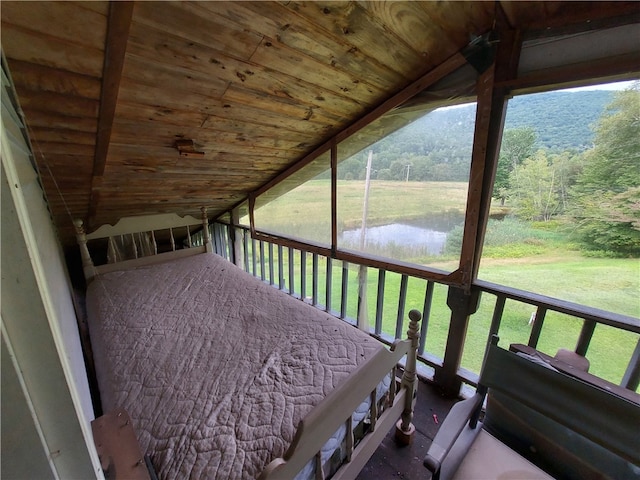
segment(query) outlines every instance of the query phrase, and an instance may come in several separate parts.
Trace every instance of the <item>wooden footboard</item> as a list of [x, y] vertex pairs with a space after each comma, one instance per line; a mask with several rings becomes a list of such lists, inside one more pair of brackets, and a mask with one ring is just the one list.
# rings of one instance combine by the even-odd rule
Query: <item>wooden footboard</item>
[[[202, 215], [201, 220], [191, 216], [181, 217], [175, 214], [163, 214], [140, 217], [125, 217], [114, 225], [104, 225], [93, 232], [87, 234], [84, 229], [82, 220], [75, 220], [76, 235], [81, 255], [84, 274], [87, 281], [99, 274], [163, 262], [182, 257], [212, 251], [211, 241], [209, 236], [207, 211], [206, 207], [201, 207]], [[134, 234], [150, 233], [154, 252], [152, 256], [141, 256], [128, 260], [96, 266], [93, 261], [87, 245], [87, 241], [104, 238], [109, 239], [109, 248], [112, 248], [112, 239], [116, 237], [130, 235], [135, 246]], [[184, 227], [188, 228], [194, 226], [203, 226], [204, 245], [185, 249], [175, 249], [172, 228]], [[158, 254], [154, 233], [163, 230], [170, 230], [172, 251]]]
[[[394, 424], [406, 435], [411, 435], [415, 429], [411, 423], [415, 401], [416, 383], [416, 359], [418, 343], [418, 324], [422, 315], [416, 310], [412, 310], [409, 314], [410, 322], [407, 340], [396, 340], [390, 350], [383, 349], [365, 363], [361, 365], [348, 377], [347, 381], [333, 391], [300, 422], [293, 442], [283, 457], [273, 460], [260, 475], [259, 480], [286, 479], [293, 479], [312, 458], [316, 458], [316, 479], [324, 478], [319, 452], [327, 441], [342, 424], [346, 425], [347, 460], [332, 478], [337, 479], [354, 478], [363, 467]], [[407, 355], [404, 373], [397, 394], [392, 384], [389, 404], [384, 412], [378, 417], [376, 402], [371, 401], [371, 430], [354, 449], [352, 413], [372, 391], [374, 399], [377, 385], [393, 370], [404, 355]]]

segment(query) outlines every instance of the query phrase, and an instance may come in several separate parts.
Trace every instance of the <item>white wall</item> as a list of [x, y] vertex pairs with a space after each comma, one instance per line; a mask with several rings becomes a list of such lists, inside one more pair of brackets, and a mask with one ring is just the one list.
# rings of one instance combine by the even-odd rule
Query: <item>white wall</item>
[[[30, 156], [30, 152], [21, 130], [22, 124], [7, 93], [11, 83], [2, 71], [1, 190], [1, 312], [3, 343], [16, 375], [2, 376], [2, 388], [16, 389], [15, 380], [23, 392], [15, 397], [25, 404], [10, 402], [2, 405], [3, 441], [5, 437], [5, 418], [30, 412], [32, 423], [28, 429], [37, 436], [53, 477], [86, 479], [102, 477], [90, 427], [93, 412], [71, 293], [71, 288], [61, 249]], [[9, 453], [16, 445], [6, 445], [2, 441], [2, 457]], [[32, 478], [28, 471], [33, 466], [26, 464], [23, 478]], [[33, 449], [33, 436], [27, 445]], [[34, 462], [42, 456], [33, 454]]]

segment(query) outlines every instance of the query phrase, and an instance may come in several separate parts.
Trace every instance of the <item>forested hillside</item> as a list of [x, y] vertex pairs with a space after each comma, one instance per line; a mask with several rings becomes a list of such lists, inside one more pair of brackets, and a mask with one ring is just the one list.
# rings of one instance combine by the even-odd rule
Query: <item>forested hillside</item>
[[[470, 105], [438, 110], [417, 120], [410, 125], [371, 146], [374, 153], [372, 178], [391, 180], [448, 181], [463, 181], [467, 179], [472, 147], [475, 112], [475, 105]], [[576, 153], [593, 147], [593, 127], [614, 97], [615, 91], [597, 90], [595, 91], [567, 92], [560, 91], [515, 97], [509, 101], [505, 130], [530, 127], [535, 134], [534, 151], [543, 148], [554, 154], [569, 150]], [[364, 179], [367, 152], [363, 152], [340, 164], [338, 175], [340, 179]]]
[[614, 97], [614, 91], [598, 90], [594, 91], [568, 92], [556, 92], [516, 97], [510, 100], [507, 112], [506, 128], [532, 127], [537, 137], [536, 146], [554, 151], [577, 150], [581, 151], [593, 147], [593, 127], [603, 113], [606, 106], [611, 103]]

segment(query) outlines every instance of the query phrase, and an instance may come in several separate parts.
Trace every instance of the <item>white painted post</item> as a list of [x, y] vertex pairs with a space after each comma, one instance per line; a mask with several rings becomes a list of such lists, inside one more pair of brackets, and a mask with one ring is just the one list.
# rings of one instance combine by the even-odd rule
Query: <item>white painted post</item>
[[406, 404], [400, 420], [396, 423], [396, 431], [395, 435], [397, 440], [405, 444], [410, 444], [415, 436], [415, 427], [412, 423], [416, 391], [417, 391], [417, 353], [419, 341], [419, 322], [421, 319], [421, 313], [416, 309], [409, 311], [409, 327], [407, 333], [408, 338], [411, 342], [411, 347], [407, 353], [407, 358], [403, 375], [401, 382], [403, 388], [407, 388]]
[[75, 227], [77, 240], [80, 250], [84, 274], [87, 281], [96, 275], [96, 271], [87, 246], [86, 235], [83, 226], [83, 222], [80, 218], [73, 221]]

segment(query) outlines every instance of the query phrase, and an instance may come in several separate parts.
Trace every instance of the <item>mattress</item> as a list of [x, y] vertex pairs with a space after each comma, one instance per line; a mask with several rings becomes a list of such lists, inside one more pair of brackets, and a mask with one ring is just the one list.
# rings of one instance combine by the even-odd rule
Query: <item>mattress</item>
[[[384, 347], [365, 333], [260, 281], [215, 254], [202, 254], [165, 263], [101, 275], [90, 284], [87, 293], [88, 320], [103, 410], [125, 407], [132, 418], [142, 451], [150, 455], [160, 478], [179, 478], [244, 479], [255, 478], [270, 461], [283, 455], [293, 439], [296, 426], [303, 417], [362, 362]], [[343, 432], [337, 432], [336, 444], [342, 443]], [[325, 446], [323, 457], [331, 455], [329, 446]], [[378, 397], [383, 396], [384, 388], [379, 387]], [[366, 410], [366, 401], [359, 410]]]

